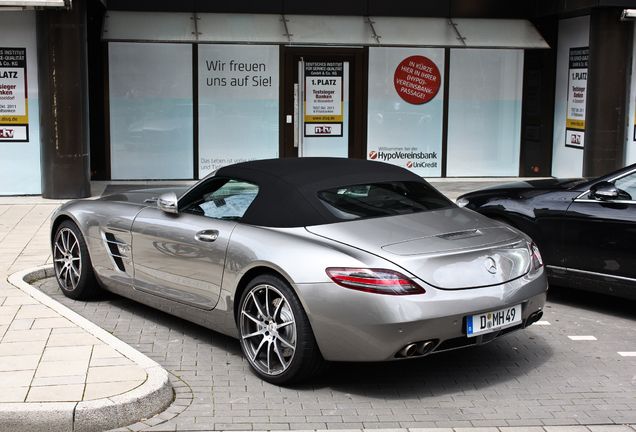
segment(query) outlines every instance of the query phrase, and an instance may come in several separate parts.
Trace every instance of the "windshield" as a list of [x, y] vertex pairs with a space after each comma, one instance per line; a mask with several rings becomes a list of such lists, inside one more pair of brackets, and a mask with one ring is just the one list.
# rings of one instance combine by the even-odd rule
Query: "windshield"
[[330, 211], [336, 216], [342, 219], [355, 219], [414, 213], [451, 207], [454, 206], [451, 202], [427, 183], [414, 181], [393, 181], [385, 182], [347, 186], [329, 189], [318, 192], [318, 196]]

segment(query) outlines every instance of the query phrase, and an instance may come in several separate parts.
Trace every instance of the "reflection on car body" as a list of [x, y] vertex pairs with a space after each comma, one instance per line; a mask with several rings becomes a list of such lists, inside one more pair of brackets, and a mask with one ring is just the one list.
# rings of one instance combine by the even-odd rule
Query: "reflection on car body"
[[457, 201], [460, 205], [518, 228], [530, 236], [540, 248], [546, 263], [548, 277], [554, 284], [610, 294], [636, 300], [636, 267], [634, 263], [636, 254], [636, 164], [595, 179], [547, 179], [503, 184], [462, 195]]
[[328, 361], [383, 361], [403, 359], [485, 343], [540, 320], [546, 297], [547, 281], [539, 250], [529, 237], [521, 232], [454, 205], [420, 177], [404, 169], [384, 163], [352, 159], [308, 158], [254, 161], [223, 167], [187, 190], [146, 190], [66, 203], [52, 217], [51, 239], [57, 280], [65, 294], [73, 298], [88, 298], [99, 286], [239, 339], [250, 366], [262, 379], [279, 384], [308, 378], [320, 372]]

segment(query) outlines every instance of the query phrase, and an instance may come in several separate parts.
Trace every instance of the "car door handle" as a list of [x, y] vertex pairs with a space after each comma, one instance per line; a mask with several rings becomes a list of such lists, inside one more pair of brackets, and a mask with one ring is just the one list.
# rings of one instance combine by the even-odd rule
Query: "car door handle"
[[195, 238], [197, 240], [203, 242], [213, 242], [217, 239], [219, 235], [219, 231], [215, 230], [204, 230], [196, 233]]

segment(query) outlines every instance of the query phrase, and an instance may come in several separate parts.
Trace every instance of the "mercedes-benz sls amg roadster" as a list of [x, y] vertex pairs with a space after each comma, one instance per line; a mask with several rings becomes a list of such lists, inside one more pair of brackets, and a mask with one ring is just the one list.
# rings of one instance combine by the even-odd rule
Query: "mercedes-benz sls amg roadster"
[[77, 200], [62, 205], [52, 216], [51, 244], [57, 281], [66, 296], [78, 299], [91, 297], [100, 287], [238, 339], [248, 363], [261, 379], [278, 384], [305, 379], [320, 372], [328, 361], [370, 362], [406, 359], [488, 342], [513, 331], [525, 328], [541, 318], [548, 287], [541, 256], [533, 241], [520, 231], [455, 205], [420, 177], [403, 168], [379, 162], [336, 158], [289, 158], [246, 162], [220, 168], [187, 190], [153, 189], [116, 194], [93, 200]]

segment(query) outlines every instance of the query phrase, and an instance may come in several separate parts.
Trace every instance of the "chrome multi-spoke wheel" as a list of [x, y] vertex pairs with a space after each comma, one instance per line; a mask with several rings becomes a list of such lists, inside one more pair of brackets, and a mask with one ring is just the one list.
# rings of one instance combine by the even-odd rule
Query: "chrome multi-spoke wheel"
[[253, 287], [245, 299], [241, 308], [241, 338], [245, 351], [252, 365], [261, 372], [268, 375], [279, 375], [287, 369], [292, 361], [296, 350], [296, 324], [293, 313], [288, 302], [280, 291], [271, 285], [264, 284]]
[[77, 299], [82, 298], [87, 298], [95, 292], [96, 285], [90, 260], [84, 240], [76, 225], [70, 221], [65, 221], [58, 227], [53, 241], [52, 250], [56, 278], [60, 287], [64, 293], [69, 297]]
[[81, 274], [82, 266], [79, 243], [76, 236], [71, 229], [65, 227], [59, 230], [55, 238], [53, 254], [53, 259], [57, 278], [61, 287], [70, 291], [75, 290], [79, 284]]
[[267, 381], [280, 384], [289, 382], [312, 375], [319, 370], [323, 362], [306, 315], [297, 297], [286, 282], [274, 275], [263, 275], [252, 281], [242, 295], [238, 319], [241, 346], [250, 364], [257, 374]]

